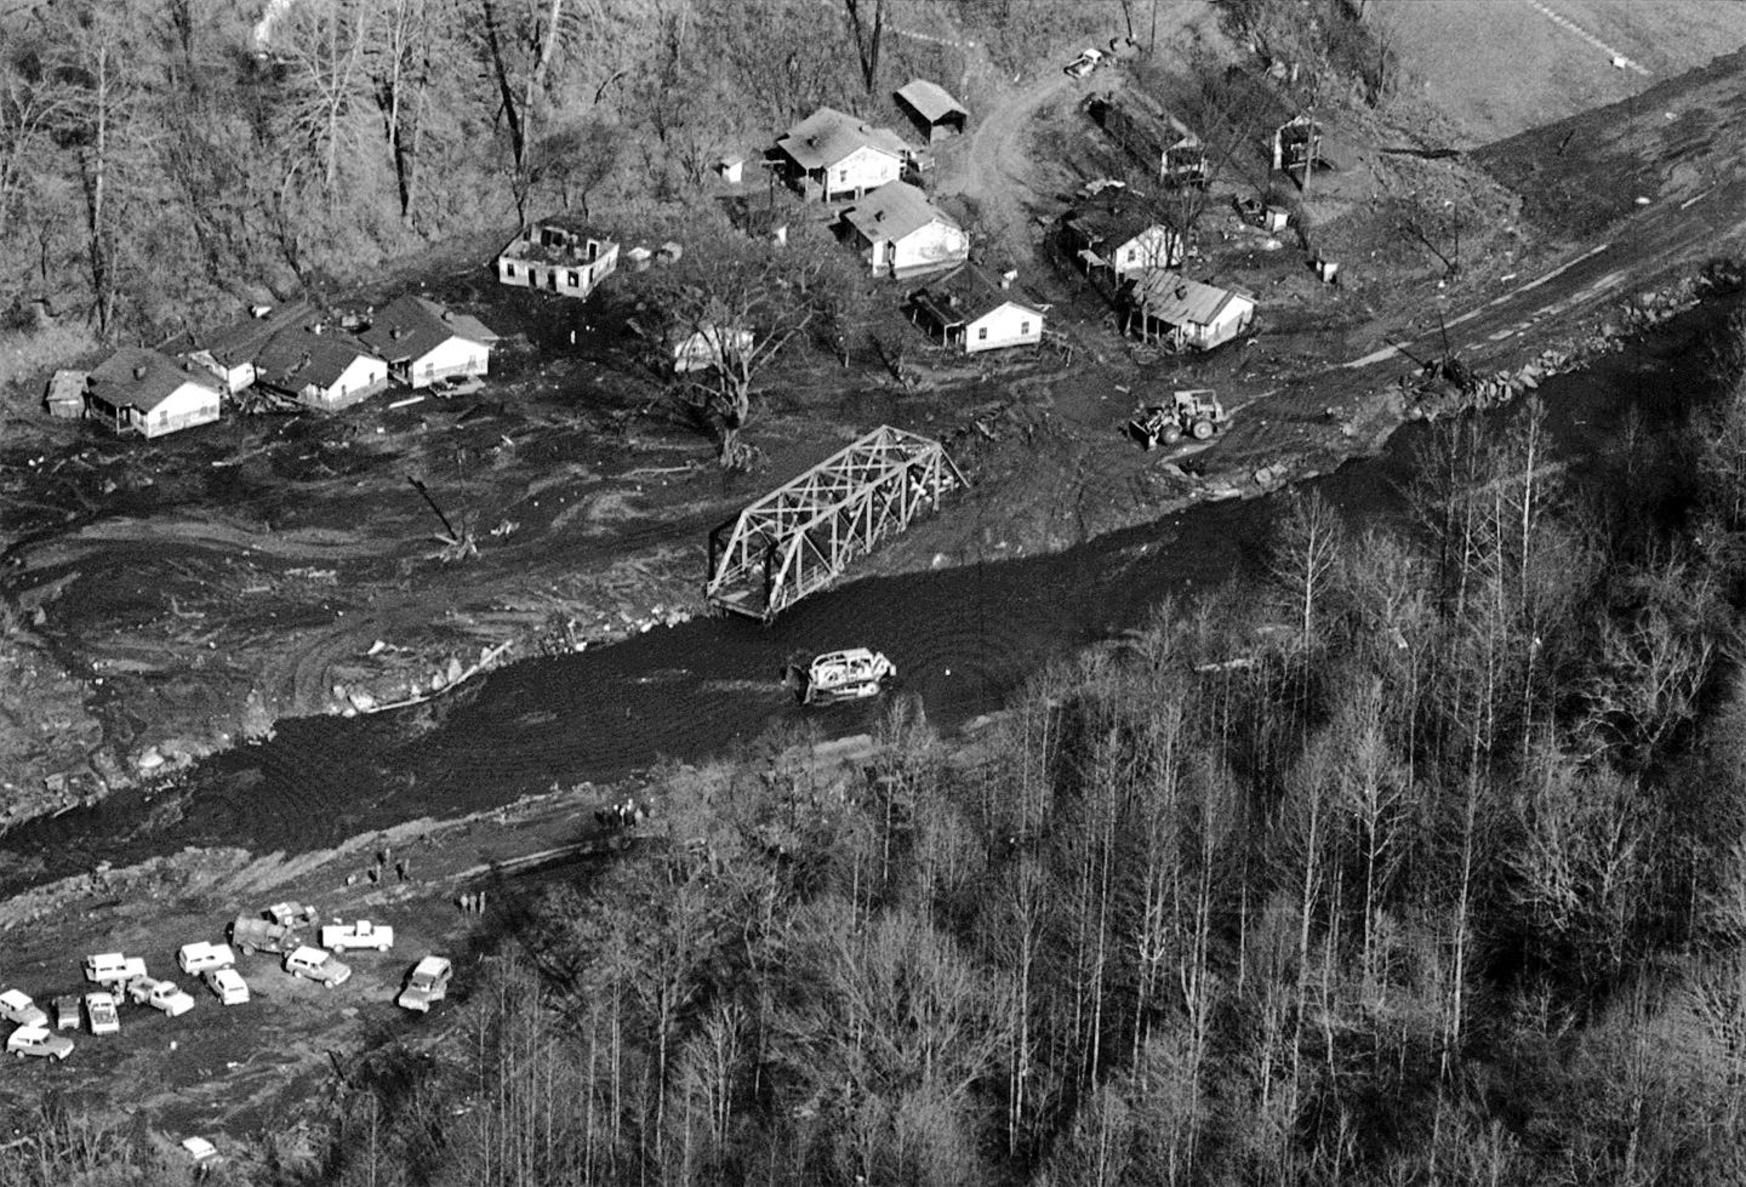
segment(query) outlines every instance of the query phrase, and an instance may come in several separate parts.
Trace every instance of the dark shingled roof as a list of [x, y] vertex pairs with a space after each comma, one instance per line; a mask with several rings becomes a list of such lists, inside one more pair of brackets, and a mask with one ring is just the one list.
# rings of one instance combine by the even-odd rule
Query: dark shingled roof
[[272, 338], [260, 352], [256, 360], [259, 381], [284, 391], [297, 392], [310, 385], [325, 389], [331, 386], [357, 358], [371, 354], [361, 343], [345, 334], [333, 332], [317, 333], [299, 328], [286, 331]]
[[924, 192], [904, 182], [894, 181], [880, 187], [870, 193], [845, 213], [844, 218], [870, 240], [898, 240], [937, 220], [957, 228], [958, 222], [929, 202]]
[[155, 351], [136, 347], [124, 347], [115, 352], [90, 374], [90, 389], [93, 396], [114, 407], [133, 406], [148, 414], [153, 411], [182, 386], [190, 383], [217, 393], [219, 389], [218, 382], [203, 368], [184, 365]]
[[856, 117], [826, 106], [822, 107], [795, 126], [777, 141], [777, 147], [805, 169], [812, 170], [833, 166], [863, 146], [869, 146], [902, 160], [911, 150], [892, 130], [870, 126]]
[[409, 293], [397, 298], [377, 312], [370, 328], [359, 335], [360, 339], [379, 356], [391, 362], [417, 359], [454, 337], [488, 346], [500, 337], [472, 316], [451, 311], [438, 304]]
[[305, 302], [293, 302], [276, 308], [263, 317], [246, 316], [218, 329], [196, 335], [195, 347], [211, 355], [215, 361], [228, 368], [252, 361], [269, 340], [277, 334], [314, 318], [313, 309]]

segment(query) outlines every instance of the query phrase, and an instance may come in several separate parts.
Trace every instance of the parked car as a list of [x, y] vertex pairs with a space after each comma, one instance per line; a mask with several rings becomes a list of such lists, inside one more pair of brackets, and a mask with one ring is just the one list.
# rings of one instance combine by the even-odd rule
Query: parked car
[[86, 981], [119, 987], [134, 979], [146, 976], [147, 971], [143, 958], [127, 957], [121, 953], [106, 953], [85, 956], [84, 971]]
[[203, 1174], [220, 1161], [222, 1157], [214, 1144], [206, 1138], [195, 1136], [183, 1139], [181, 1147], [192, 1160], [198, 1174]]
[[173, 982], [159, 980], [151, 990], [145, 1003], [161, 1011], [168, 1017], [177, 1017], [193, 1009], [195, 1003], [192, 995], [181, 989]]
[[119, 1014], [115, 995], [106, 991], [94, 991], [85, 995], [84, 1002], [88, 1026], [92, 1035], [102, 1035], [118, 1033], [120, 1029]]
[[71, 1029], [78, 1030], [81, 1024], [80, 997], [76, 994], [64, 994], [54, 997], [53, 1002], [55, 1029], [60, 1030]]
[[302, 945], [302, 939], [296, 931], [285, 925], [264, 919], [240, 916], [229, 925], [228, 933], [231, 943], [244, 955], [251, 955], [258, 951], [276, 954], [284, 954], [293, 951]]
[[344, 983], [351, 975], [351, 968], [324, 949], [303, 945], [286, 956], [284, 962], [284, 969], [294, 976], [315, 981], [331, 988]]
[[1090, 75], [1103, 60], [1103, 53], [1093, 48], [1086, 48], [1077, 57], [1064, 68], [1066, 74], [1077, 79], [1082, 79]]
[[204, 974], [204, 982], [224, 1006], [247, 1003], [251, 998], [248, 984], [234, 968], [225, 967], [210, 970]]
[[184, 973], [191, 976], [234, 965], [236, 956], [228, 944], [199, 941], [183, 945], [178, 954], [178, 965]]
[[425, 955], [409, 972], [404, 988], [396, 1000], [398, 1006], [421, 1013], [427, 1012], [433, 1003], [443, 1000], [452, 974], [452, 965], [448, 959], [434, 955]]
[[6, 1049], [20, 1057], [33, 1056], [62, 1060], [75, 1048], [71, 1040], [40, 1025], [23, 1025], [14, 1030], [7, 1040]]
[[27, 995], [16, 989], [9, 989], [0, 994], [0, 1017], [23, 1026], [47, 1027], [49, 1020], [47, 1014]]
[[387, 952], [394, 944], [394, 930], [392, 926], [375, 924], [367, 920], [359, 920], [352, 923], [339, 923], [324, 925], [320, 930], [320, 946], [336, 952], [352, 949], [369, 948], [381, 952]]
[[474, 375], [461, 375], [437, 381], [430, 388], [432, 394], [440, 398], [449, 398], [475, 394], [484, 387], [484, 379]]

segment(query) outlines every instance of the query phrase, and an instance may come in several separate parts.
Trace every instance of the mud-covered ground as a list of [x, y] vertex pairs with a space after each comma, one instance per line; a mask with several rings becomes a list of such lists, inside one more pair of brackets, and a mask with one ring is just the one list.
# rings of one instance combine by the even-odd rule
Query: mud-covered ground
[[[875, 554], [857, 572], [896, 571], [1051, 551], [1195, 501], [1267, 490], [1374, 449], [1413, 409], [1397, 382], [1421, 358], [1452, 349], [1479, 369], [1513, 372], [1552, 349], [1560, 366], [1677, 307], [1705, 259], [1739, 249], [1746, 201], [1735, 145], [1745, 63], [1738, 55], [1620, 104], [1486, 148], [1468, 162], [1383, 152], [1401, 131], [1358, 124], [1340, 131], [1354, 152], [1316, 182], [1306, 207], [1314, 241], [1269, 237], [1228, 214], [1229, 186], [1212, 194], [1194, 272], [1256, 291], [1263, 319], [1253, 338], [1198, 359], [1160, 356], [1114, 335], [1106, 302], [1037, 240], [1036, 217], [1108, 159], [1079, 105], [1085, 89], [1050, 67], [983, 101], [1002, 117], [940, 152], [941, 191], [986, 209], [993, 243], [1015, 259], [1068, 348], [978, 363], [932, 349], [889, 308], [867, 337], [906, 335], [914, 383], [900, 383], [864, 348], [848, 369], [798, 349], [776, 367], [752, 436], [768, 460], [758, 473], [723, 478], [708, 441], [679, 416], [622, 331], [610, 302], [576, 303], [493, 287], [483, 265], [505, 234], [447, 246], [344, 298], [364, 302], [416, 284], [477, 314], [507, 336], [479, 395], [392, 407], [400, 392], [335, 417], [245, 417], [155, 442], [117, 440], [16, 407], [0, 450], [9, 631], [0, 787], [14, 820], [157, 777], [291, 715], [366, 711], [466, 677], [476, 666], [584, 646], [697, 613], [707, 531], [752, 497], [881, 422], [941, 437], [975, 485], [941, 514]], [[393, 957], [359, 954], [353, 983], [329, 995], [251, 963], [260, 998], [245, 1015], [206, 999], [184, 1020], [130, 1012], [118, 1044], [87, 1039], [67, 1066], [26, 1069], [1, 1096], [20, 1103], [49, 1083], [105, 1099], [116, 1082], [152, 1084], [146, 1103], [166, 1123], [246, 1129], [324, 1080], [328, 1054], [413, 1025], [388, 1003], [403, 971], [427, 947], [464, 955], [477, 920], [452, 906], [459, 889], [491, 879], [491, 860], [577, 843], [607, 793], [586, 787], [512, 813], [455, 823], [421, 821], [301, 858], [205, 851], [42, 891], [6, 905], [10, 980], [44, 997], [76, 987], [78, 956], [95, 946], [137, 949], [166, 969], [177, 944], [215, 935], [236, 909], [290, 896], [315, 900], [330, 914], [370, 913], [403, 929]], [[1179, 386], [1214, 386], [1237, 418], [1218, 445], [1191, 455], [1144, 454], [1117, 432], [1137, 402]], [[1404, 213], [1444, 206], [1476, 221], [1455, 274], [1400, 232]], [[436, 536], [448, 529], [408, 479], [419, 478], [451, 525], [472, 532], [478, 555], [449, 560]], [[370, 856], [384, 844], [411, 857], [414, 881], [369, 883]], [[1309, 268], [1311, 249], [1343, 262], [1342, 285], [1320, 285]]]

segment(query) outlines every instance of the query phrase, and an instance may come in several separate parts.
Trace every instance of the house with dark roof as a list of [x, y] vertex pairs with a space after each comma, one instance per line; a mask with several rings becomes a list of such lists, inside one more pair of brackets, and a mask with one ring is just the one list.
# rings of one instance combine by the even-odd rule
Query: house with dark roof
[[1008, 347], [1041, 344], [1046, 306], [1010, 289], [984, 279], [972, 269], [966, 269], [934, 284], [910, 292], [904, 308], [911, 321], [945, 346], [959, 348], [968, 355]]
[[896, 102], [910, 117], [920, 132], [932, 143], [956, 134], [963, 134], [967, 123], [968, 112], [956, 99], [936, 83], [922, 79], [913, 79], [893, 94]]
[[401, 295], [377, 312], [369, 329], [358, 334], [359, 340], [387, 363], [391, 377], [415, 389], [457, 376], [482, 376], [488, 373], [489, 355], [499, 336], [473, 317], [412, 294]]
[[234, 395], [250, 386], [255, 381], [255, 358], [271, 338], [288, 329], [314, 320], [316, 314], [306, 302], [293, 302], [273, 308], [256, 307], [246, 316], [212, 331], [197, 332], [187, 357], [207, 370], [221, 381], [226, 393]]
[[787, 182], [807, 199], [828, 202], [856, 201], [871, 191], [899, 179], [913, 154], [907, 145], [891, 130], [871, 126], [865, 121], [827, 106], [819, 108], [777, 140], [774, 153], [778, 167]]
[[1068, 210], [1059, 220], [1061, 241], [1070, 256], [1088, 273], [1102, 276], [1114, 285], [1157, 268], [1175, 268], [1184, 258], [1184, 236], [1146, 210], [1142, 202], [1129, 196], [1126, 191], [1109, 189]]
[[338, 411], [386, 390], [388, 383], [388, 363], [374, 355], [358, 341], [341, 331], [299, 328], [289, 329], [270, 339], [256, 358], [256, 385], [289, 397], [308, 408], [325, 411]]
[[842, 224], [846, 237], [851, 239], [868, 263], [873, 275], [900, 278], [951, 268], [966, 262], [969, 252], [969, 236], [954, 219], [931, 204], [921, 190], [902, 181], [894, 181], [874, 191], [843, 213]]
[[561, 214], [527, 226], [498, 255], [494, 267], [501, 284], [553, 292], [563, 296], [586, 298], [603, 280], [617, 269], [620, 245], [599, 233], [583, 220]]
[[119, 349], [90, 373], [85, 396], [86, 416], [103, 422], [118, 433], [131, 433], [150, 438], [219, 420], [221, 396], [218, 381], [203, 369], [186, 360], [176, 360], [152, 350], [131, 347]]
[[1252, 296], [1239, 290], [1226, 289], [1191, 280], [1171, 269], [1156, 269], [1126, 283], [1122, 290], [1127, 332], [1139, 334], [1144, 341], [1156, 341], [1173, 349], [1209, 350], [1242, 334], [1252, 325], [1257, 307]]

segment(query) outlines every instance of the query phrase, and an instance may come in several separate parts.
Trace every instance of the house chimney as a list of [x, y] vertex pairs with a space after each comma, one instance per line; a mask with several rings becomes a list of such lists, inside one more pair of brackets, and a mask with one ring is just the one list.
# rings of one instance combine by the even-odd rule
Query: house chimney
[[452, 322], [453, 318], [452, 310], [445, 308], [441, 314], [441, 319], [445, 322]]
[[397, 326], [390, 329], [390, 335], [391, 339], [397, 341], [402, 337], [404, 332], [403, 328]]
[[142, 380], [147, 376], [148, 368], [146, 364], [142, 363], [136, 365], [133, 369], [133, 376], [135, 380]]

